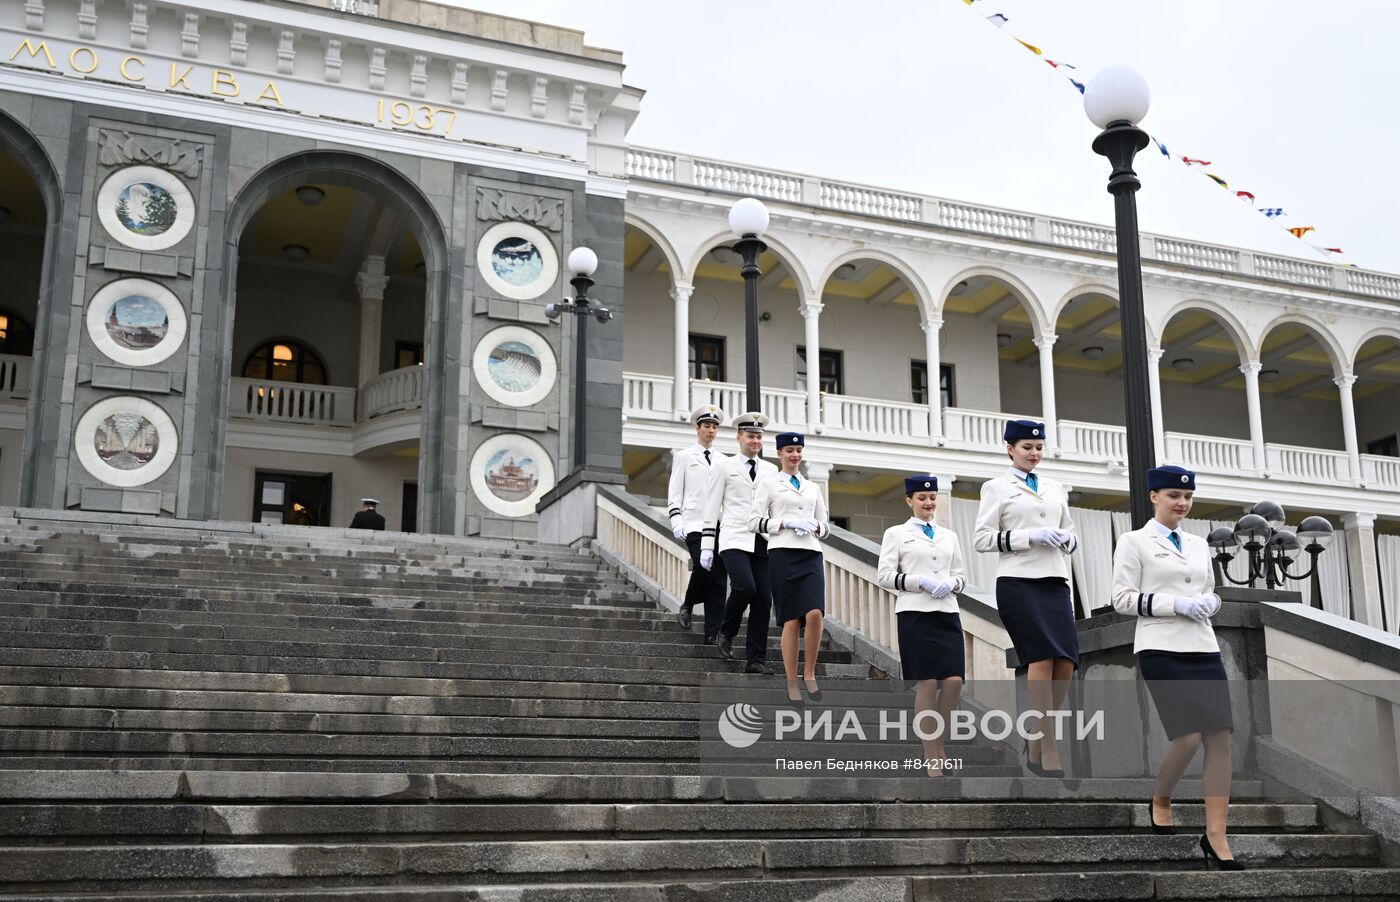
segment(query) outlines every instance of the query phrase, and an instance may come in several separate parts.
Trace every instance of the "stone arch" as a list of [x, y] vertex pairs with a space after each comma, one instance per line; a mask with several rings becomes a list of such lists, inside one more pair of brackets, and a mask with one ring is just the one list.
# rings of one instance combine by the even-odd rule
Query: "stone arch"
[[1354, 373], [1360, 351], [1364, 349], [1366, 345], [1376, 338], [1388, 338], [1400, 345], [1400, 329], [1392, 326], [1383, 325], [1374, 327], [1362, 335], [1352, 346], [1346, 358], [1347, 364], [1346, 372]]
[[1050, 330], [1044, 319], [1044, 313], [1035, 294], [1024, 281], [1003, 269], [986, 266], [974, 266], [963, 270], [946, 280], [936, 297], [934, 314], [941, 316], [945, 304], [953, 289], [960, 282], [978, 276], [984, 276], [1002, 281], [1010, 287], [1028, 313], [1037, 337], [1047, 334]]
[[1220, 322], [1236, 347], [1242, 363], [1257, 356], [1259, 350], [1248, 340], [1248, 332], [1238, 318], [1226, 306], [1206, 298], [1190, 298], [1174, 304], [1164, 312], [1157, 330], [1157, 343], [1159, 347], [1167, 326], [1177, 315], [1194, 310], [1209, 314]]
[[[1086, 294], [1096, 294], [1110, 298], [1115, 305], [1122, 306], [1116, 286], [1112, 287], [1099, 283], [1092, 283], [1085, 285], [1079, 286], [1064, 293], [1052, 307], [1049, 317], [1049, 322], [1056, 323], [1072, 301]], [[1152, 331], [1149, 323], [1149, 333]]]
[[935, 315], [935, 306], [929, 294], [926, 283], [907, 263], [889, 252], [875, 248], [852, 248], [843, 252], [828, 262], [816, 283], [819, 289], [823, 289], [839, 267], [848, 262], [859, 260], [874, 260], [888, 266], [896, 272], [914, 295], [920, 314], [921, 321], [926, 321]]
[[[800, 256], [780, 239], [774, 237], [770, 234], [765, 234], [762, 239], [770, 251], [782, 259], [784, 266], [790, 271], [798, 290], [798, 302], [800, 306], [813, 292], [812, 279], [800, 262]], [[720, 245], [730, 246], [736, 239], [730, 231], [717, 232], [699, 243], [695, 252], [684, 271], [688, 273], [695, 273], [706, 254]]]
[[[315, 150], [291, 154], [263, 167], [244, 184], [230, 204], [224, 220], [223, 270], [216, 295], [224, 300], [216, 315], [206, 315], [204, 347], [219, 353], [218, 365], [202, 368], [202, 386], [216, 411], [227, 411], [234, 330], [240, 238], [255, 213], [274, 196], [306, 183], [338, 185], [362, 191], [402, 210], [424, 256], [426, 312], [424, 391], [419, 463], [419, 526], [426, 531], [448, 534], [454, 533], [450, 501], [440, 501], [444, 468], [444, 454], [457, 440], [432, 424], [442, 423], [447, 406], [447, 392], [456, 385], [456, 374], [447, 374], [449, 358], [449, 329], [436, 327], [448, 322], [448, 304], [462, 293], [462, 273], [453, 271], [446, 227], [434, 207], [413, 181], [387, 163], [367, 155], [345, 151]], [[216, 515], [223, 494], [222, 478], [227, 416], [219, 415], [213, 432], [210, 459], [215, 462], [206, 489], [205, 509]]]
[[623, 216], [625, 225], [635, 228], [647, 236], [658, 248], [664, 256], [671, 271], [673, 284], [680, 283], [688, 284], [692, 282], [691, 272], [683, 270], [679, 256], [669, 239], [666, 238], [662, 230], [644, 218], [631, 211], [626, 211]]
[[26, 127], [7, 113], [0, 111], [0, 148], [15, 158], [37, 186], [45, 209], [45, 219], [39, 293], [33, 327], [33, 344], [30, 387], [21, 457], [19, 503], [23, 506], [63, 508], [62, 498], [49, 498], [42, 489], [58, 484], [53, 454], [42, 454], [44, 437], [53, 438], [61, 433], [60, 398], [51, 397], [54, 387], [61, 386], [65, 355], [61, 349], [55, 354], [49, 354], [50, 335], [58, 337], [60, 345], [67, 332], [72, 313], [67, 303], [55, 304], [56, 288], [63, 280], [60, 268], [71, 279], [75, 247], [62, 254], [59, 246], [64, 215], [63, 186], [58, 167], [46, 149]]
[[1285, 313], [1276, 317], [1259, 331], [1258, 354], [1262, 355], [1264, 345], [1270, 333], [1280, 326], [1289, 324], [1298, 325], [1313, 335], [1327, 355], [1332, 365], [1334, 376], [1341, 375], [1350, 371], [1349, 364], [1343, 363], [1349, 359], [1329, 329], [1322, 323], [1304, 314], [1296, 313]]

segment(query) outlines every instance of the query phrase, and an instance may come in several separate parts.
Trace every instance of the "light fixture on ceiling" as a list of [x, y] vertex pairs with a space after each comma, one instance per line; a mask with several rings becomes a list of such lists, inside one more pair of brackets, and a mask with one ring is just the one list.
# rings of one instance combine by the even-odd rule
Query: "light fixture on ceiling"
[[950, 290], [949, 294], [952, 296], [961, 296], [967, 292], [969, 285], [967, 281], [963, 280], [958, 283]]
[[730, 247], [726, 246], [720, 246], [711, 250], [710, 254], [713, 259], [719, 263], [728, 264], [732, 263], [737, 260], [739, 255]]
[[1195, 366], [1195, 362], [1193, 358], [1186, 357], [1182, 357], [1171, 360], [1171, 366], [1178, 371], [1187, 371], [1191, 369]]
[[864, 474], [857, 470], [845, 469], [838, 469], [832, 474], [838, 481], [844, 484], [852, 484], [860, 481], [864, 478]]
[[11, 216], [11, 212], [9, 208], [4, 206], [0, 206], [0, 224], [7, 222]]
[[414, 266], [415, 273], [420, 277], [426, 276], [426, 266], [425, 261], [419, 260]]
[[833, 278], [844, 281], [851, 280], [858, 270], [857, 264], [851, 262], [847, 262], [839, 265], [833, 274]]
[[1261, 370], [1259, 374], [1259, 381], [1271, 383], [1276, 382], [1281, 378], [1281, 374], [1279, 370], [1270, 368]]
[[1105, 353], [1105, 349], [1101, 346], [1093, 345], [1082, 348], [1080, 352], [1083, 357], [1090, 360], [1097, 360], [1102, 358]]
[[287, 244], [282, 247], [283, 256], [289, 261], [296, 263], [300, 263], [305, 261], [309, 255], [310, 251], [306, 246], [297, 244]]
[[759, 321], [765, 323], [771, 321], [772, 317], [772, 313], [768, 311], [764, 311], [758, 317]]
[[295, 189], [295, 193], [298, 199], [303, 205], [310, 206], [316, 206], [320, 204], [325, 196], [325, 191], [318, 187], [310, 185], [304, 185]]
[[1006, 333], [997, 333], [996, 338], [996, 343], [999, 348], [1006, 348], [1013, 344], [1014, 340], [1010, 334]]

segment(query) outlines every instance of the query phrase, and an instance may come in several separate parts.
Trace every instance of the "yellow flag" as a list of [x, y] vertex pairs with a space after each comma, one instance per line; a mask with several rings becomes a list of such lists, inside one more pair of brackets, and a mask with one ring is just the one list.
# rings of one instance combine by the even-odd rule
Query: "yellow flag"
[[1022, 44], [1027, 49], [1036, 55], [1039, 56], [1043, 55], [1042, 50], [1036, 46], [1016, 38], [1018, 43]]

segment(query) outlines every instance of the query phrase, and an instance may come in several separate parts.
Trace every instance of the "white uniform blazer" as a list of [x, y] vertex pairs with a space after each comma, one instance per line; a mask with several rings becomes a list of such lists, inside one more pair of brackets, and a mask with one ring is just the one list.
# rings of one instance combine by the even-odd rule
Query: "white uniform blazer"
[[[819, 538], [825, 538], [829, 533], [830, 528], [825, 500], [817, 485], [799, 476], [800, 488], [793, 488], [787, 475], [779, 470], [759, 480], [747, 520], [747, 527], [751, 532], [768, 535], [768, 550], [783, 549], [821, 550]], [[799, 537], [793, 529], [781, 527], [783, 522], [804, 518], [814, 520], [818, 526], [817, 533]]]
[[703, 455], [704, 449], [698, 442], [675, 453], [668, 488], [668, 514], [673, 530], [678, 526], [682, 526], [685, 533], [700, 533], [703, 528], [703, 507], [710, 485], [726, 456], [711, 447], [711, 462], [707, 464]]
[[[965, 587], [964, 563], [958, 537], [952, 530], [935, 526], [933, 539], [929, 538], [917, 524], [907, 521], [884, 531], [878, 564], [877, 581], [880, 586], [897, 593], [895, 613], [908, 611], [957, 613], [959, 609], [955, 594]], [[953, 579], [958, 583], [953, 592], [937, 600], [919, 588], [918, 577]]]
[[1031, 545], [1030, 531], [1041, 527], [1073, 531], [1067, 493], [1059, 483], [1042, 476], [1038, 477], [1039, 492], [1033, 491], [1019, 478], [1008, 473], [982, 483], [979, 509], [975, 523], [974, 547], [980, 553], [999, 553], [997, 576], [1027, 578], [1070, 577], [1068, 554], [1077, 549], [1078, 537], [1072, 535], [1070, 547], [1064, 551], [1054, 546]]
[[1210, 621], [1197, 621], [1175, 614], [1173, 596], [1196, 597], [1214, 592], [1214, 581], [1209, 548], [1204, 538], [1177, 531], [1184, 546], [1180, 553], [1152, 520], [1144, 528], [1121, 535], [1115, 548], [1112, 591], [1113, 606], [1118, 612], [1138, 618], [1135, 635], [1134, 651], [1153, 650], [1180, 652], [1218, 652], [1219, 647]]
[[[755, 534], [748, 529], [748, 519], [759, 484], [766, 478], [779, 472], [776, 465], [759, 457], [755, 458], [756, 479], [750, 481], [748, 459], [741, 454], [737, 454], [718, 464], [702, 509], [702, 548], [719, 551], [738, 550], [753, 553], [755, 545]], [[716, 530], [719, 541], [716, 549]]]

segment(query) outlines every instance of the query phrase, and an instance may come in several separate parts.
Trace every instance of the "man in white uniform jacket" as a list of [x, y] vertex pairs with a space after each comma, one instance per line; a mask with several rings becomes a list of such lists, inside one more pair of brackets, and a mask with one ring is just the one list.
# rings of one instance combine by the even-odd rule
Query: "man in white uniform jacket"
[[778, 473], [778, 467], [761, 457], [764, 433], [768, 418], [760, 412], [748, 412], [737, 417], [735, 423], [739, 453], [718, 463], [704, 507], [701, 565], [709, 569], [718, 555], [729, 578], [730, 589], [718, 642], [718, 650], [725, 659], [733, 659], [732, 643], [738, 632], [746, 608], [749, 616], [746, 647], [746, 672], [764, 675], [772, 673], [766, 664], [768, 635], [772, 604], [768, 573], [767, 540], [747, 530], [747, 520], [759, 482]]
[[686, 543], [693, 563], [685, 597], [676, 619], [683, 630], [690, 630], [693, 607], [703, 604], [705, 642], [716, 644], [723, 616], [726, 573], [722, 560], [709, 569], [702, 567], [700, 561], [702, 531], [704, 527], [704, 504], [724, 456], [712, 449], [718, 430], [726, 415], [716, 405], [703, 405], [692, 412], [691, 419], [695, 426], [697, 439], [696, 444], [675, 452], [668, 488], [668, 513], [675, 538]]

